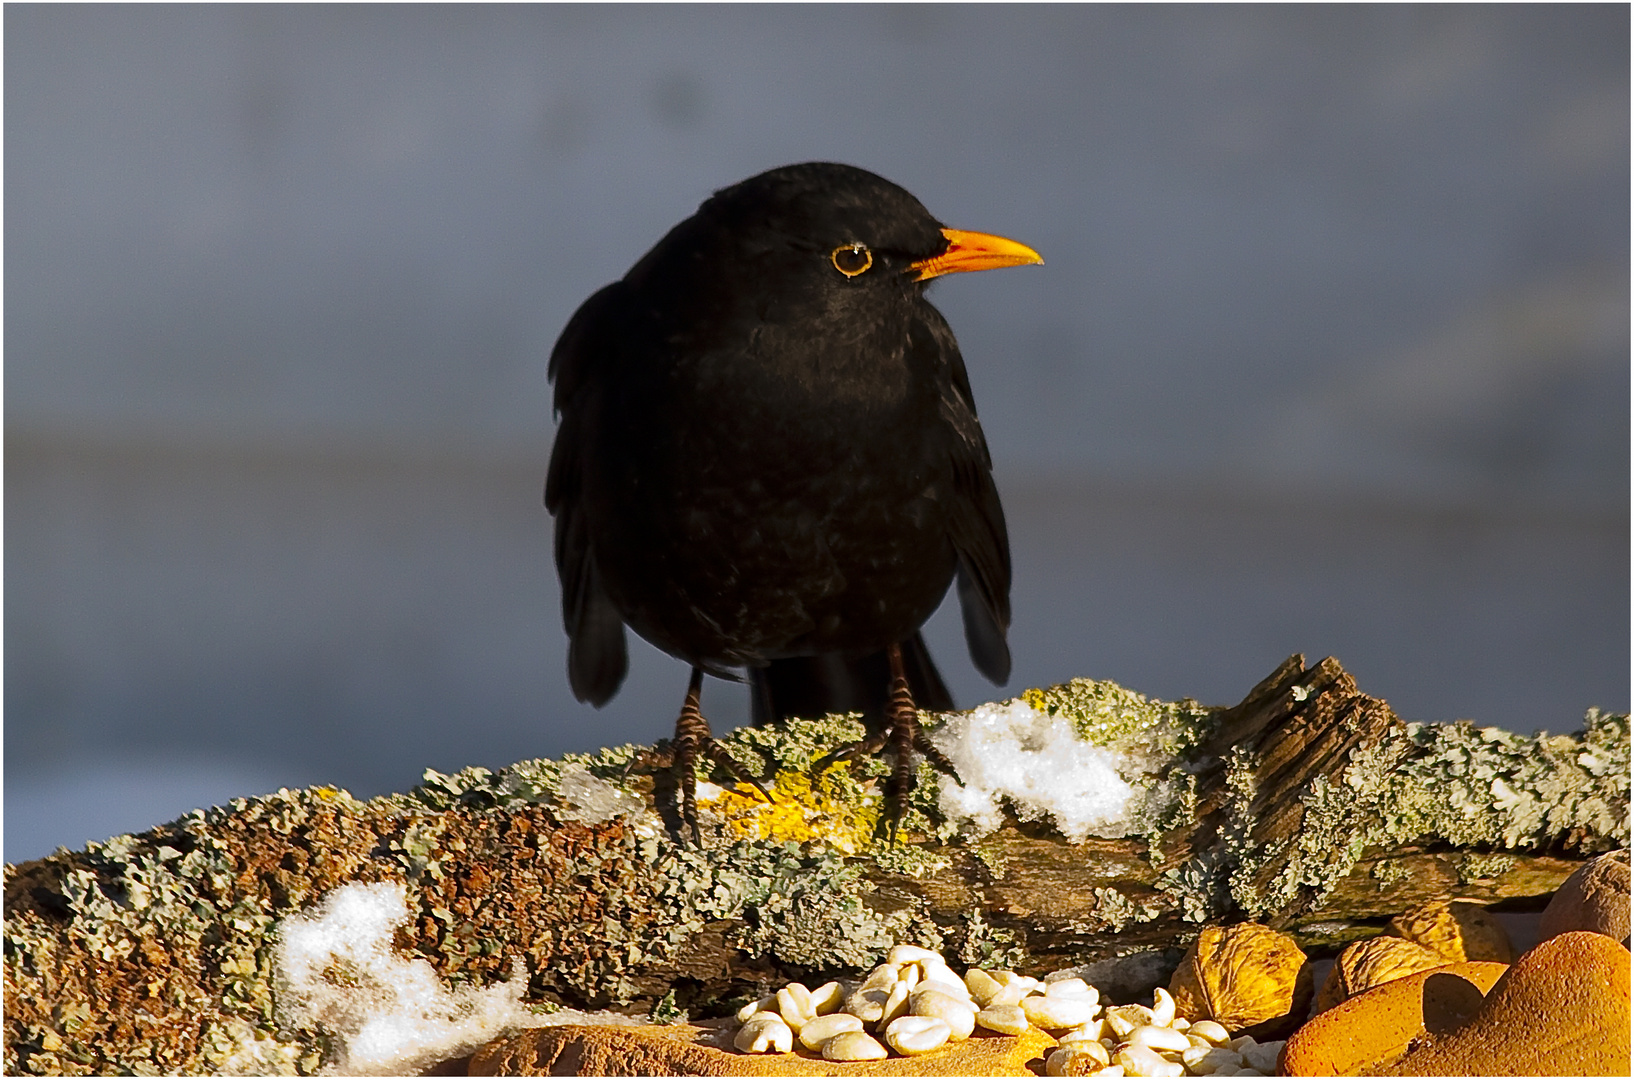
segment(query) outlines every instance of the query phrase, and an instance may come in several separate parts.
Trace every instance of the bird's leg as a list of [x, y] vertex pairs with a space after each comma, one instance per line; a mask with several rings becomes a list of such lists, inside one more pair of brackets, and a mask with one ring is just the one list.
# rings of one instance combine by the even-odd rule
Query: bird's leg
[[857, 742], [833, 750], [815, 763], [813, 770], [819, 774], [832, 763], [860, 755], [869, 756], [888, 748], [893, 761], [892, 770], [886, 782], [886, 796], [890, 808], [888, 817], [883, 823], [890, 842], [895, 843], [898, 824], [906, 809], [908, 795], [912, 793], [915, 778], [913, 752], [918, 751], [938, 769], [963, 787], [963, 782], [951, 761], [929, 739], [920, 723], [907, 678], [900, 646], [893, 644], [886, 649], [890, 668], [890, 682], [883, 730]]
[[637, 758], [642, 766], [673, 769], [679, 778], [682, 800], [682, 821], [700, 847], [701, 839], [696, 810], [696, 761], [702, 754], [724, 768], [739, 782], [751, 785], [768, 803], [773, 800], [761, 783], [749, 775], [712, 735], [708, 722], [702, 714], [700, 704], [703, 673], [701, 668], [693, 667], [685, 700], [676, 722], [674, 739], [666, 750]]
[[940, 771], [949, 775], [963, 787], [963, 782], [952, 763], [929, 739], [920, 723], [906, 675], [900, 646], [894, 643], [886, 649], [891, 675], [887, 709], [887, 729], [885, 734], [889, 741], [894, 759], [892, 772], [887, 785], [887, 798], [890, 805], [889, 837], [891, 842], [895, 842], [897, 828], [906, 809], [907, 799], [914, 786], [913, 758], [912, 751], [917, 750]]

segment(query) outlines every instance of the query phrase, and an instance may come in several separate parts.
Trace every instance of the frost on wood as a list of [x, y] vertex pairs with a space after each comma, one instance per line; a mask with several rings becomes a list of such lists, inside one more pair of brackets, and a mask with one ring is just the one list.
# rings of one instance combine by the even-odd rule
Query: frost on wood
[[[421, 1056], [454, 1052], [485, 1025], [529, 1022], [518, 1005], [685, 1009], [695, 1017], [730, 1010], [767, 985], [869, 968], [894, 941], [917, 940], [967, 964], [1046, 970], [1075, 965], [1132, 995], [1165, 978], [1203, 921], [1261, 915], [1320, 955], [1424, 898], [1544, 896], [1588, 854], [1628, 844], [1629, 718], [1591, 711], [1576, 735], [1533, 738], [1462, 724], [1403, 724], [1329, 660], [1308, 669], [1294, 657], [1230, 711], [1150, 700], [1110, 683], [1078, 680], [932, 723], [932, 735], [971, 782], [964, 792], [922, 767], [899, 847], [879, 842], [881, 762], [869, 760], [812, 772], [823, 754], [862, 735], [857, 718], [837, 716], [728, 733], [730, 752], [764, 778], [774, 802], [739, 793], [728, 776], [701, 774], [702, 850], [676, 844], [666, 777], [624, 776], [635, 746], [445, 775], [430, 771], [416, 790], [363, 802], [323, 787], [247, 799], [5, 871], [5, 1066], [7, 1073], [301, 1072], [370, 1068], [371, 1021], [394, 1015], [443, 1038]], [[327, 996], [292, 976], [303, 927], [330, 926], [360, 894], [380, 930], [389, 898], [407, 905], [389, 952], [312, 952], [330, 987], [373, 986], [376, 1007], [359, 1021], [355, 996]]]

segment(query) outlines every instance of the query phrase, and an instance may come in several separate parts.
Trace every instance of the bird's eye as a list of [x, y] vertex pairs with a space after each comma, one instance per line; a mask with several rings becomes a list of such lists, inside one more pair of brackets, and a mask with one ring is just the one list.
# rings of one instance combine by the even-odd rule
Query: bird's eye
[[871, 251], [859, 242], [838, 247], [831, 254], [831, 260], [836, 269], [848, 278], [860, 275], [871, 267], [873, 260]]

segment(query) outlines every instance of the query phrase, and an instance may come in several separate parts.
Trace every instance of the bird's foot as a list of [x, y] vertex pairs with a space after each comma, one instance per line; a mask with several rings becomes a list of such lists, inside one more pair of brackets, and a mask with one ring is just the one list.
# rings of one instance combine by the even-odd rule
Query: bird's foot
[[868, 757], [878, 753], [885, 747], [889, 736], [889, 728], [864, 739], [836, 748], [816, 761], [812, 766], [812, 771], [820, 775], [829, 767], [837, 762], [849, 760], [854, 757]]
[[819, 774], [832, 763], [858, 756], [870, 756], [887, 749], [894, 762], [886, 781], [887, 812], [881, 819], [875, 834], [895, 845], [899, 826], [916, 783], [914, 752], [918, 752], [939, 771], [948, 775], [962, 787], [964, 783], [950, 759], [931, 742], [922, 725], [908, 685], [899, 646], [892, 645], [887, 651], [892, 675], [884, 729], [867, 738], [831, 751], [815, 764], [814, 768]]
[[685, 702], [677, 719], [674, 738], [665, 746], [640, 753], [631, 763], [629, 769], [658, 770], [670, 771], [679, 781], [682, 807], [681, 824], [698, 846], [702, 844], [696, 805], [696, 764], [701, 756], [722, 767], [738, 781], [751, 787], [769, 803], [774, 801], [761, 782], [750, 775], [712, 735], [709, 725], [700, 710], [702, 671], [694, 668]]

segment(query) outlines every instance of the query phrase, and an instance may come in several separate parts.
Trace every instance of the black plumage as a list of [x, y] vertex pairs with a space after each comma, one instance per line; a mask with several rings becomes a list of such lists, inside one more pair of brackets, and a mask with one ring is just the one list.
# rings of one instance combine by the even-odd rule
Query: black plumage
[[569, 676], [574, 695], [599, 707], [615, 693], [626, 672], [625, 625], [695, 669], [674, 745], [681, 762], [685, 816], [695, 829], [690, 762], [701, 751], [737, 768], [711, 741], [696, 702], [702, 672], [751, 680], [756, 721], [857, 709], [878, 730], [861, 750], [892, 743], [900, 764], [890, 792], [900, 813], [910, 746], [935, 754], [917, 728], [911, 703], [942, 710], [953, 704], [918, 632], [956, 579], [971, 657], [995, 683], [1007, 679], [1010, 563], [1003, 515], [961, 355], [948, 324], [925, 297], [925, 282], [941, 273], [1041, 261], [1031, 249], [1001, 238], [946, 229], [907, 191], [866, 171], [838, 164], [810, 163], [771, 170], [718, 192], [656, 244], [626, 275], [585, 300], [564, 329], [549, 360], [559, 424], [546, 487], [569, 642]]

